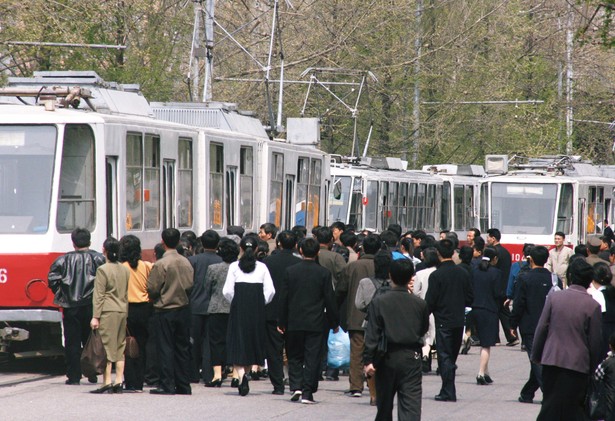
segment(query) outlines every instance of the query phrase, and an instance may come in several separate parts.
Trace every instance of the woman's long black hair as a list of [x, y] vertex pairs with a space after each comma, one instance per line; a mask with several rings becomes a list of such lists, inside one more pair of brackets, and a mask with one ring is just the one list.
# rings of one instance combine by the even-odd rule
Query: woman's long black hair
[[240, 247], [243, 252], [238, 264], [240, 269], [245, 273], [250, 273], [254, 271], [256, 266], [256, 255], [255, 251], [258, 245], [258, 240], [250, 236], [246, 236], [241, 240]]
[[106, 253], [106, 257], [110, 262], [114, 263], [118, 261], [119, 257], [119, 252], [120, 248], [119, 241], [113, 237], [109, 237], [103, 242], [103, 247]]
[[139, 238], [133, 235], [128, 234], [122, 237], [119, 242], [120, 248], [120, 261], [124, 262], [128, 262], [130, 267], [133, 269], [137, 269], [139, 260], [141, 260], [141, 247]]

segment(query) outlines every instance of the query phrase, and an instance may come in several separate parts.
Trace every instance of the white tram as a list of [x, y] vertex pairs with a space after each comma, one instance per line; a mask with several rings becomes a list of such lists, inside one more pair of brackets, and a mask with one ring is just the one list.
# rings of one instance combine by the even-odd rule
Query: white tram
[[[258, 120], [232, 111], [227, 106], [199, 107], [196, 112], [198, 124], [180, 124], [156, 117], [154, 110], [134, 86], [107, 83], [93, 72], [38, 72], [31, 78], [11, 78], [8, 87], [0, 90], [0, 354], [10, 352], [16, 356], [54, 355], [61, 352], [61, 314], [53, 304], [53, 294], [47, 287], [47, 271], [56, 257], [72, 249], [70, 234], [75, 227], [86, 227], [92, 232], [92, 248], [99, 250], [107, 236], [137, 235], [141, 240], [145, 259], [153, 259], [153, 246], [160, 241], [161, 231], [169, 226], [199, 234], [210, 228], [224, 234], [228, 225], [241, 225], [248, 231], [257, 231], [261, 223], [272, 222], [284, 229], [296, 224], [311, 226], [325, 223], [327, 188], [329, 157], [315, 148], [270, 140]], [[158, 110], [172, 110], [176, 104], [158, 106]]]
[[354, 225], [357, 230], [367, 229], [378, 232], [385, 230], [389, 224], [398, 223], [404, 231], [422, 229], [438, 238], [437, 234], [443, 230], [455, 231], [463, 241], [468, 229], [478, 227], [479, 185], [484, 172], [481, 166], [440, 165], [426, 166], [421, 170], [406, 170], [404, 162], [397, 158], [364, 158], [359, 162], [345, 161], [338, 157], [331, 167], [332, 183], [329, 202], [329, 224], [338, 221]]
[[554, 156], [532, 159], [517, 159], [510, 160], [504, 155], [487, 155], [486, 160], [486, 170], [489, 175], [482, 186], [482, 196], [487, 199], [481, 205], [481, 231], [492, 227], [500, 229], [502, 236], [501, 243], [509, 249], [515, 262], [521, 258], [523, 243], [552, 245], [555, 232], [562, 231], [566, 236], [565, 244], [573, 247], [586, 241], [588, 235], [601, 233], [603, 220], [612, 218], [615, 192], [615, 178], [611, 174], [611, 168], [597, 166], [584, 162], [578, 157]]

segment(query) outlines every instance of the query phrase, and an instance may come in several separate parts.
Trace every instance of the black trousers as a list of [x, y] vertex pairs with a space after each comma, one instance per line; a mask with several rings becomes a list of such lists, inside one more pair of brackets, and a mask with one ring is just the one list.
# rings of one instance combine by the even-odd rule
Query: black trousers
[[501, 301], [500, 306], [498, 313], [498, 316], [507, 341], [508, 342], [513, 342], [516, 338], [510, 334], [510, 318], [511, 314], [510, 309], [507, 305], [506, 307]]
[[289, 386], [291, 391], [301, 390], [305, 396], [309, 396], [317, 391], [318, 387], [318, 380], [320, 372], [320, 362], [322, 346], [322, 331], [313, 332], [309, 331], [286, 331], [286, 349], [288, 361], [289, 381]]
[[546, 421], [565, 420], [567, 421], [586, 420], [587, 418], [584, 413], [584, 400], [586, 395], [589, 379], [587, 374], [554, 366], [543, 365], [542, 370], [543, 392], [543, 399], [541, 409], [536, 421]]
[[376, 371], [377, 410], [376, 421], [393, 421], [394, 398], [397, 393], [398, 405], [398, 420], [405, 420], [412, 421], [421, 419], [422, 379], [422, 353], [407, 349], [399, 349], [388, 352], [383, 362]]
[[65, 346], [65, 356], [67, 368], [67, 376], [69, 381], [74, 382], [80, 381], [82, 375], [80, 364], [80, 360], [82, 348], [86, 343], [91, 331], [90, 324], [93, 313], [93, 307], [91, 304], [83, 306], [67, 308], [63, 308], [63, 323]]
[[520, 396], [525, 399], [533, 399], [536, 391], [540, 388], [542, 388], [542, 366], [531, 361], [531, 355], [533, 347], [534, 334], [522, 334], [523, 343], [525, 344], [527, 354], [530, 361], [530, 374], [528, 380], [523, 387], [520, 393]]
[[175, 393], [186, 393], [191, 391], [190, 380], [190, 311], [188, 306], [177, 309], [155, 312], [154, 316], [157, 321], [158, 328], [158, 351], [160, 367], [160, 387], [168, 392]]
[[208, 335], [211, 354], [211, 366], [224, 366], [226, 362], [226, 342], [229, 313], [217, 313], [208, 315]]
[[266, 347], [266, 356], [270, 382], [275, 390], [284, 391], [283, 351], [284, 347], [284, 336], [277, 331], [277, 322], [274, 320], [267, 320], [266, 325], [267, 338]]
[[158, 353], [158, 336], [159, 326], [157, 318], [155, 318], [153, 312], [148, 321], [148, 338], [146, 342], [145, 353], [145, 370], [144, 381], [149, 385], [158, 385], [160, 378], [160, 367]]
[[130, 335], [134, 336], [139, 346], [139, 358], [133, 358], [125, 357], [125, 384], [128, 389], [143, 390], [146, 355], [146, 350], [148, 338], [148, 328], [149, 320], [153, 310], [150, 303], [145, 302], [143, 303], [129, 303], [127, 323], [127, 328]]
[[191, 321], [190, 334], [191, 342], [191, 358], [192, 364], [191, 377], [191, 381], [198, 383], [200, 377], [206, 383], [211, 381], [213, 377], [213, 373], [211, 361], [211, 353], [208, 335], [208, 315], [203, 315], [191, 314]]
[[436, 346], [438, 365], [442, 382], [442, 386], [439, 394], [448, 399], [456, 399], [455, 376], [457, 367], [456, 362], [460, 349], [464, 327], [450, 328], [443, 328], [436, 326]]

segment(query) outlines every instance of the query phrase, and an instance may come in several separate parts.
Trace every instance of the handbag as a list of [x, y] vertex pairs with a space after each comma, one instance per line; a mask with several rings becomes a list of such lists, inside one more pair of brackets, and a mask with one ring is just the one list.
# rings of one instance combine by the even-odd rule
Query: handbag
[[126, 328], [126, 337], [125, 356], [129, 358], [135, 359], [139, 357], [139, 348], [138, 343], [135, 337], [130, 335], [128, 328]]
[[373, 364], [376, 369], [384, 362], [387, 351], [388, 344], [387, 343], [387, 338], [384, 329], [383, 329], [379, 338], [378, 342], [373, 359]]
[[92, 330], [81, 355], [80, 361], [81, 365], [81, 370], [84, 376], [89, 377], [103, 374], [105, 370], [107, 362], [106, 352], [103, 345], [102, 339], [97, 330]]
[[604, 382], [596, 380], [592, 378], [589, 384], [586, 400], [586, 404], [587, 414], [591, 420], [601, 420], [606, 418], [606, 392]]

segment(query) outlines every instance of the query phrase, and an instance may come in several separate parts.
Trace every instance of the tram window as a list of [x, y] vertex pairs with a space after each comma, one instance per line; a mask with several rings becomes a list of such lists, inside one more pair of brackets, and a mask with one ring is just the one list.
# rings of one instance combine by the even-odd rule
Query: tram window
[[320, 190], [322, 174], [321, 164], [321, 160], [315, 159], [311, 159], [310, 168], [308, 207], [308, 219], [306, 227], [314, 227], [318, 225], [320, 216]]
[[601, 233], [604, 211], [604, 187], [590, 187], [589, 190], [587, 224], [587, 234]]
[[[350, 215], [348, 221], [348, 223], [353, 225], [357, 228], [363, 228], [363, 190], [362, 179], [357, 177], [353, 179], [352, 183], [352, 187], [350, 205]], [[344, 219], [339, 219], [342, 220], [344, 223]]]
[[491, 208], [491, 226], [499, 229], [504, 234], [525, 234], [548, 235], [553, 233], [555, 216], [557, 184], [548, 184], [492, 183], [491, 188], [492, 197]]
[[253, 148], [249, 147], [241, 147], [240, 152], [240, 224], [245, 228], [250, 229], [253, 225], [253, 182], [254, 178], [253, 163]]
[[82, 227], [91, 230], [95, 227], [96, 220], [95, 215], [95, 176], [94, 137], [91, 128], [86, 125], [67, 125], [65, 129], [60, 180], [56, 226], [59, 232], [69, 232], [78, 227]]
[[268, 222], [272, 223], [278, 227], [281, 225], [282, 205], [283, 183], [284, 157], [282, 154], [276, 153], [272, 153], [271, 161], [270, 186], [270, 192], [268, 210]]
[[408, 183], [400, 183], [399, 209], [399, 213], [398, 217], [399, 219], [399, 223], [403, 228], [407, 228], [408, 204]]
[[378, 211], [380, 216], [380, 225], [375, 228], [379, 231], [385, 230], [389, 223], [390, 219], [390, 206], [388, 201], [389, 183], [387, 182], [380, 182], [379, 207]]
[[51, 206], [51, 195], [57, 131], [56, 127], [49, 125], [41, 125], [31, 126], [23, 125], [17, 126], [1, 125], [0, 130], [0, 199], [0, 233], [8, 233], [12, 234], [29, 233], [42, 234], [48, 231], [49, 225], [49, 214]]
[[187, 138], [179, 138], [178, 165], [178, 202], [179, 206], [178, 219], [178, 226], [182, 228], [192, 227], [193, 221], [193, 165], [192, 140]]
[[298, 159], [297, 178], [296, 182], [297, 186], [296, 190], [294, 224], [297, 225], [303, 225], [308, 227], [308, 206], [309, 200], [308, 195], [309, 173], [309, 159], [302, 157]]
[[417, 193], [417, 218], [416, 223], [418, 229], [426, 229], [430, 228], [426, 226], [425, 214], [426, 194], [426, 184], [420, 183], [422, 184], [418, 184]]
[[410, 183], [409, 204], [408, 228], [414, 229], [418, 229], [417, 223], [418, 209], [417, 184], [413, 183], [411, 185]]
[[564, 232], [567, 235], [572, 234], [573, 201], [573, 189], [572, 184], [562, 184], [560, 194], [558, 209], [557, 224], [556, 231]]
[[143, 194], [143, 161], [142, 134], [128, 133], [126, 141], [126, 230], [142, 230], [143, 204], [142, 198]]
[[464, 207], [465, 203], [464, 194], [464, 185], [456, 185], [454, 188], [454, 230], [463, 230]]
[[451, 230], [451, 215], [450, 211], [451, 195], [451, 183], [447, 181], [443, 183], [442, 190], [441, 200], [440, 219], [440, 230]]
[[210, 208], [210, 227], [214, 229], [223, 229], [223, 215], [224, 193], [224, 152], [223, 145], [212, 143], [210, 145], [210, 199], [211, 203]]
[[144, 229], [159, 229], [161, 217], [160, 208], [160, 137], [152, 135], [146, 134], [144, 145], [144, 195], [143, 199], [144, 207]]
[[[395, 182], [390, 183], [389, 198], [389, 203], [391, 214], [390, 219], [390, 223], [399, 223], [398, 216], [398, 209], [399, 187], [399, 183]], [[387, 227], [382, 227], [385, 228]]]
[[463, 230], [467, 230], [473, 227], [474, 223], [474, 186], [465, 186], [465, 218], [464, 225], [462, 228]]
[[368, 202], [366, 207], [365, 224], [365, 228], [377, 229], [377, 225], [378, 195], [378, 181], [368, 181], [367, 188], [367, 198]]
[[489, 187], [487, 183], [482, 183], [480, 190], [480, 231], [486, 232], [490, 226], [489, 222], [488, 207], [488, 189]]
[[426, 201], [425, 214], [425, 228], [431, 230], [435, 230], [435, 214], [436, 192], [436, 185], [430, 183], [427, 187]]

